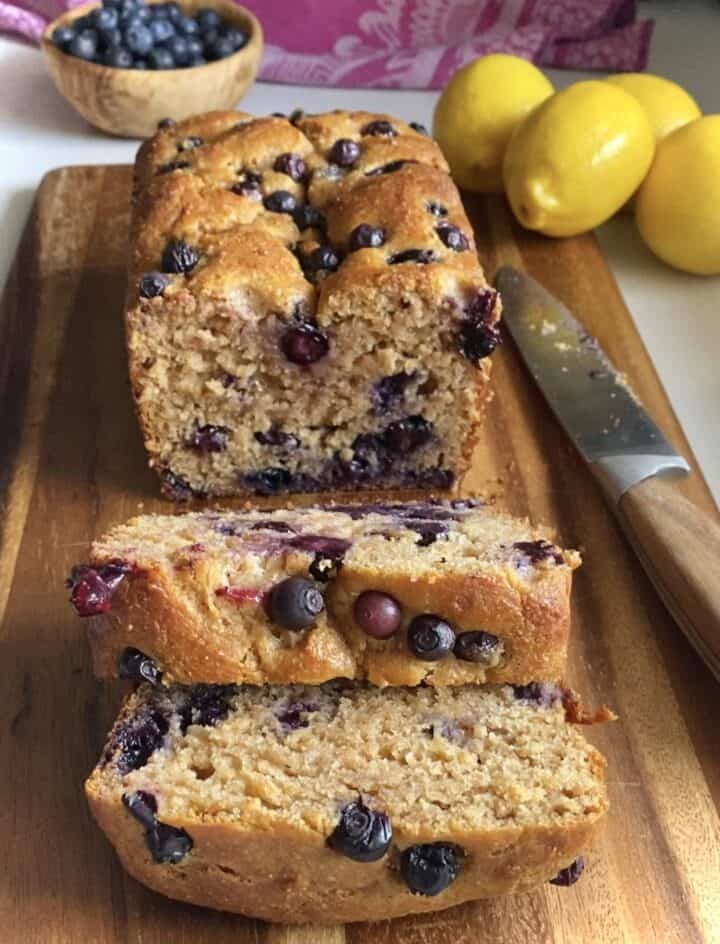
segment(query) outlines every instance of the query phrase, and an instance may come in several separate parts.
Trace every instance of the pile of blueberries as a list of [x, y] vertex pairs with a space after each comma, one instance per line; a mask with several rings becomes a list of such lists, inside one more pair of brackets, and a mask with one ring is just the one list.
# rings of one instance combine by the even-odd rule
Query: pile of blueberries
[[81, 59], [111, 67], [127, 69], [171, 69], [198, 66], [230, 56], [248, 43], [248, 36], [239, 28], [222, 20], [213, 8], [202, 8], [193, 16], [186, 16], [176, 2], [148, 4], [143, 0], [102, 0], [102, 5], [66, 26], [59, 26], [52, 34], [53, 43], [64, 52]]

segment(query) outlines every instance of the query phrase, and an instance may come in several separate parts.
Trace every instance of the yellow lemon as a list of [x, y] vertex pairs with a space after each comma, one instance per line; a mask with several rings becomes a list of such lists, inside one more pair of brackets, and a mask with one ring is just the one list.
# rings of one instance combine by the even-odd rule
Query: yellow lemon
[[720, 114], [700, 118], [677, 129], [660, 142], [650, 170], [638, 192], [636, 200], [636, 220], [642, 237], [652, 251], [668, 264], [685, 271], [703, 275], [720, 274]]
[[675, 129], [701, 116], [701, 112], [695, 101], [681, 86], [665, 78], [645, 73], [622, 73], [609, 76], [604, 80], [623, 89], [637, 99], [646, 110], [655, 134], [656, 141], [660, 141]]
[[433, 134], [445, 154], [455, 180], [460, 186], [475, 192], [486, 193], [503, 192], [502, 165], [507, 143], [514, 129], [530, 110], [553, 93], [553, 86], [535, 66], [521, 58], [502, 54], [491, 54], [470, 62], [455, 73], [441, 94], [436, 106], [433, 122]]
[[651, 163], [655, 146], [653, 131], [644, 109], [630, 94], [607, 82], [601, 80], [579, 82], [557, 93], [535, 108], [515, 131], [507, 148], [504, 164], [504, 178], [507, 195], [513, 211], [523, 226], [553, 236], [570, 236], [589, 230], [605, 221], [623, 205], [643, 179]]

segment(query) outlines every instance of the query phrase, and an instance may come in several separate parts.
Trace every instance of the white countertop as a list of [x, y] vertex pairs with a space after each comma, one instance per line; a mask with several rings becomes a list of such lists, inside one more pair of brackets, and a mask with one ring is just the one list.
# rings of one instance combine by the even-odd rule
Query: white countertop
[[[621, 215], [598, 230], [601, 244], [671, 401], [716, 499], [720, 499], [720, 278], [699, 278], [673, 271], [655, 259], [640, 241], [631, 219]], [[0, 216], [3, 222], [3, 237], [0, 243], [0, 285], [4, 282], [38, 185], [45, 172], [60, 165], [132, 162], [138, 142], [110, 138], [89, 127], [59, 96], [47, 75], [38, 49], [0, 37]], [[715, 0], [657, 0], [640, 4], [641, 14], [657, 19], [648, 70], [680, 82], [697, 100], [704, 113], [720, 113], [720, 57], [716, 54], [720, 30], [720, 7]], [[243, 109], [259, 114], [302, 107], [311, 112], [341, 107], [385, 111], [430, 125], [437, 92], [311, 88], [257, 83], [242, 102]], [[559, 87], [595, 74], [548, 70], [551, 80]]]

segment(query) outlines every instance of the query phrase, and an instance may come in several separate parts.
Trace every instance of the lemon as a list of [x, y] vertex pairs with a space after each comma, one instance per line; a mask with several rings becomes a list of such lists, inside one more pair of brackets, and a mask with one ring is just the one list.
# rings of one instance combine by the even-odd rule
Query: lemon
[[646, 110], [655, 134], [656, 141], [660, 141], [675, 129], [701, 116], [701, 111], [693, 98], [679, 85], [667, 79], [655, 75], [640, 73], [623, 73], [609, 76], [605, 80], [623, 89], [637, 99]]
[[444, 153], [456, 183], [469, 190], [482, 193], [503, 192], [502, 165], [507, 143], [515, 127], [530, 110], [553, 93], [553, 86], [535, 66], [523, 59], [509, 55], [491, 54], [470, 62], [455, 73], [441, 94], [434, 113], [433, 134]]
[[653, 164], [636, 197], [636, 221], [642, 237], [652, 251], [668, 264], [687, 272], [704, 275], [720, 274], [720, 114], [700, 118], [677, 129], [660, 142]]
[[605, 221], [619, 209], [642, 181], [651, 163], [655, 145], [652, 127], [643, 107], [627, 92], [604, 80], [579, 82], [548, 98], [531, 112], [513, 134], [505, 155], [504, 178], [508, 200], [518, 220], [527, 228], [554, 236], [570, 236], [586, 231]]

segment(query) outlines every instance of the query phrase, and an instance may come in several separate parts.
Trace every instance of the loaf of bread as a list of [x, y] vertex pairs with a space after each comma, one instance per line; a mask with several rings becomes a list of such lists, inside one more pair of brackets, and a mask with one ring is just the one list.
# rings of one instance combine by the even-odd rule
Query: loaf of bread
[[563, 691], [553, 686], [378, 689], [358, 683], [333, 682], [320, 687], [140, 687], [128, 699], [86, 789], [92, 812], [131, 875], [154, 890], [176, 899], [274, 921], [334, 923], [376, 919], [441, 909], [464, 901], [528, 889], [546, 881], [570, 885], [583, 868], [579, 855], [587, 848], [608, 805], [604, 782], [604, 759], [566, 718]]
[[131, 385], [149, 458], [170, 498], [388, 487], [447, 489], [468, 466], [486, 394], [489, 370], [487, 358], [498, 342], [499, 301], [479, 266], [471, 228], [439, 147], [420, 129], [384, 115], [345, 111], [319, 115], [256, 118], [240, 112], [215, 112], [163, 127], [140, 148], [136, 168], [127, 332]]
[[469, 500], [399, 504], [341, 505], [267, 511], [200, 512], [174, 516], [142, 516], [116, 528], [92, 547], [89, 563], [75, 567], [70, 579], [71, 599], [80, 615], [99, 617], [89, 623], [96, 674], [185, 683], [315, 684], [337, 677], [364, 679], [378, 685], [454, 685], [483, 682], [525, 683], [535, 679], [560, 680], [565, 670], [571, 578], [580, 556], [550, 543], [544, 530], [531, 528], [527, 522], [496, 514], [480, 502]]

